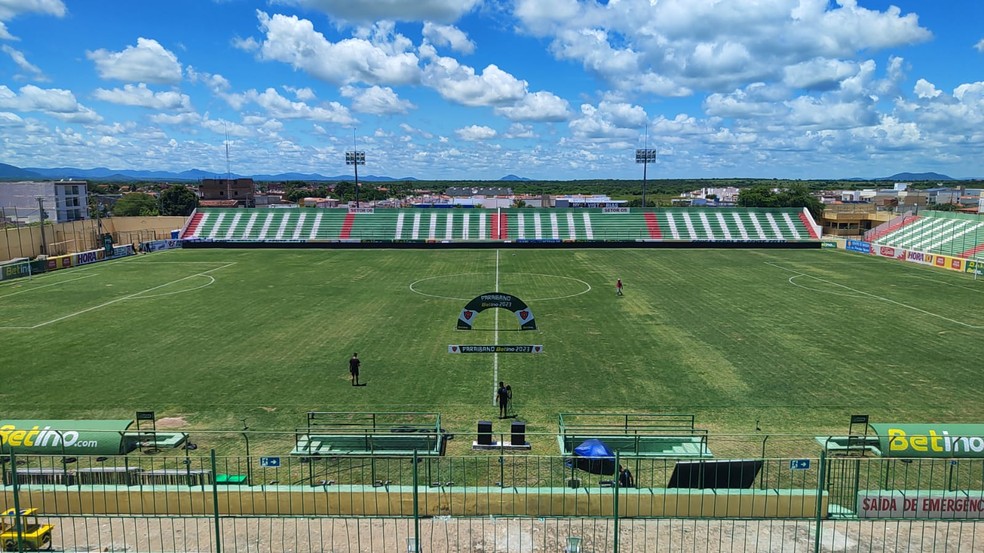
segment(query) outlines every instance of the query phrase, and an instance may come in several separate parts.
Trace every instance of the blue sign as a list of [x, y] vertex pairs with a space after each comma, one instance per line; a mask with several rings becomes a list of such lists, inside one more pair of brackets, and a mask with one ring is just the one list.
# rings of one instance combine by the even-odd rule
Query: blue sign
[[281, 459], [278, 457], [260, 457], [260, 463], [261, 467], [281, 467]]
[[871, 244], [867, 242], [858, 240], [847, 240], [846, 245], [846, 250], [851, 251], [867, 254], [871, 254], [872, 252]]
[[811, 464], [810, 459], [791, 459], [789, 466], [790, 470], [808, 470]]

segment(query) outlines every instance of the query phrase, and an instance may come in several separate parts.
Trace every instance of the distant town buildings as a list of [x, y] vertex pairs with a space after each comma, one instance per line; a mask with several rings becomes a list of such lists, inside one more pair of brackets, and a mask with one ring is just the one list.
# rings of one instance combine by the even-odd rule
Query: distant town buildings
[[21, 224], [36, 223], [42, 220], [42, 205], [44, 210], [44, 219], [52, 223], [68, 222], [88, 219], [88, 182], [81, 180], [62, 180], [58, 181], [28, 181], [0, 182], [0, 217], [6, 223]]
[[[202, 200], [200, 205], [215, 207], [256, 207], [255, 190], [255, 185], [252, 178], [237, 178], [235, 179], [202, 179], [199, 188], [199, 196]], [[219, 206], [213, 202], [222, 202]]]

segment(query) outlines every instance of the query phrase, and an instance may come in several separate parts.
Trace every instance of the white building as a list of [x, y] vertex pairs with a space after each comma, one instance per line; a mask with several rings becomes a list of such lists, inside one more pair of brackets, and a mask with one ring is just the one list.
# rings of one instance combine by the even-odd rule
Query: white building
[[40, 210], [42, 205], [49, 222], [57, 223], [88, 219], [88, 204], [87, 181], [61, 180], [59, 181], [34, 181], [0, 182], [0, 216], [8, 221], [22, 224], [39, 222], [41, 218]]

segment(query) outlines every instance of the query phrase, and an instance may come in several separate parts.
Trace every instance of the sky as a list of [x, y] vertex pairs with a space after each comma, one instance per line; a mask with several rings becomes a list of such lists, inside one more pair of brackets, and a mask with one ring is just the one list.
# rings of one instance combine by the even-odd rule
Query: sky
[[[939, 172], [955, 178], [984, 177], [984, 1], [973, 0], [315, 0], [0, 0], [0, 162], [22, 167], [74, 167], [252, 174], [319, 173], [326, 176], [352, 174], [345, 151], [365, 151], [366, 163], [359, 174], [436, 180], [495, 180], [510, 174], [537, 180], [620, 179], [662, 178], [877, 178], [901, 172]], [[635, 150], [655, 149], [655, 162], [636, 164]]]

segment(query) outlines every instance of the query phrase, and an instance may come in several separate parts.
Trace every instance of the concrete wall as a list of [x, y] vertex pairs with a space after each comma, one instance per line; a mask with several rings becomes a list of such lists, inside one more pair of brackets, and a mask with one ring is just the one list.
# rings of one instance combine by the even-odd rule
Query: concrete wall
[[[170, 231], [183, 228], [187, 217], [112, 217], [99, 220], [90, 220], [44, 225], [44, 242], [48, 245], [48, 255], [61, 255], [100, 248], [102, 244], [98, 239], [99, 233], [112, 233], [115, 243], [122, 244], [170, 238]], [[40, 226], [0, 229], [0, 260], [5, 260], [24, 257], [35, 257], [41, 253], [42, 234]]]
[[[331, 515], [360, 516], [413, 516], [413, 493], [411, 487], [325, 486], [321, 487], [259, 486], [218, 486], [218, 512], [223, 515], [274, 516], [308, 516]], [[510, 488], [420, 487], [418, 494], [418, 511], [421, 516], [612, 516], [614, 511], [614, 488]], [[816, 516], [817, 495], [815, 490], [708, 490], [639, 488], [620, 490], [619, 505], [621, 516], [645, 517], [774, 518], [810, 518]], [[179, 515], [213, 515], [212, 487], [160, 486], [24, 486], [20, 487], [20, 508], [37, 507], [46, 514]], [[0, 490], [0, 508], [13, 506], [12, 487]], [[828, 498], [825, 492], [820, 498], [821, 512], [827, 513]]]

